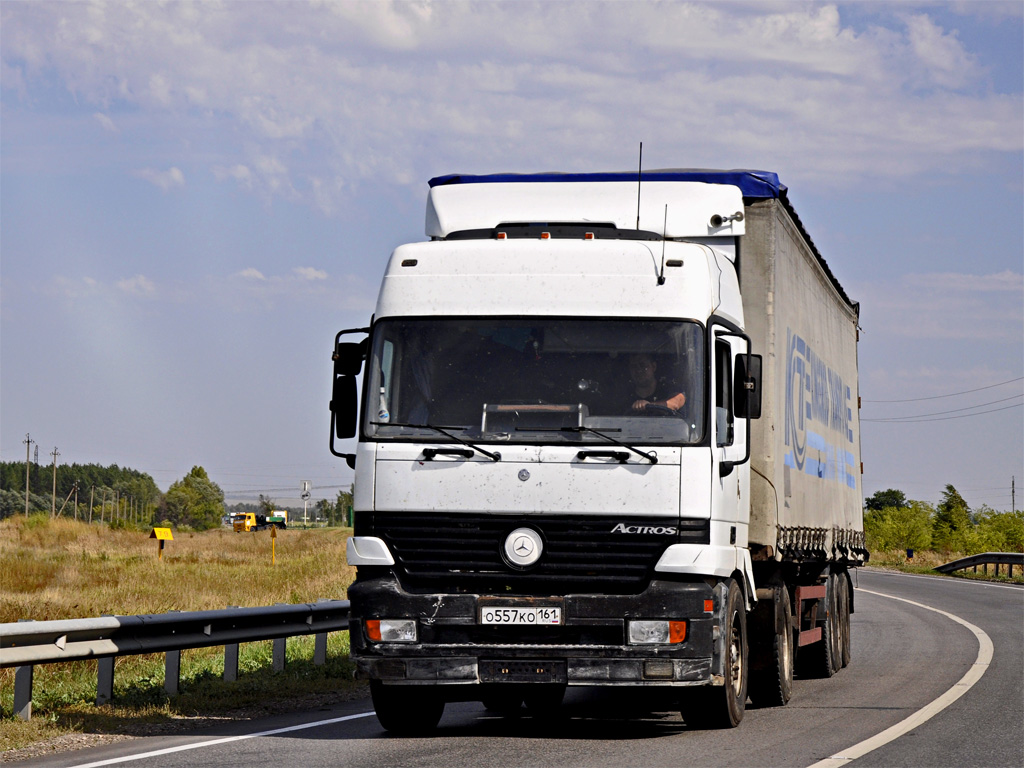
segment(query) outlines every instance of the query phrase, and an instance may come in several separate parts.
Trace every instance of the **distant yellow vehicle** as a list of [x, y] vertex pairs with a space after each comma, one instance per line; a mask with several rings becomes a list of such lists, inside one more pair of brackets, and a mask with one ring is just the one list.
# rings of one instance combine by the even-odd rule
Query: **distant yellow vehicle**
[[235, 514], [232, 518], [232, 527], [235, 532], [250, 532], [262, 530], [272, 527], [282, 529], [287, 529], [287, 510], [275, 510], [269, 515], [265, 515], [251, 512]]

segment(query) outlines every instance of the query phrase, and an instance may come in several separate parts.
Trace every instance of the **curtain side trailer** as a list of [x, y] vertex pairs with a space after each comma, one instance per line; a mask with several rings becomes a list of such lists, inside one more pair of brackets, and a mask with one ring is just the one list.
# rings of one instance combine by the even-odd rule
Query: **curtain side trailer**
[[[354, 531], [346, 553], [358, 576], [351, 586], [351, 653], [384, 728], [397, 733], [423, 733], [436, 727], [447, 701], [480, 701], [496, 712], [550, 714], [570, 686], [654, 688], [676, 694], [682, 715], [692, 725], [727, 728], [739, 724], [748, 698], [761, 705], [784, 705], [792, 695], [793, 675], [830, 676], [850, 662], [851, 569], [864, 563], [857, 369], [857, 304], [849, 299], [806, 233], [775, 173], [759, 171], [667, 170], [623, 173], [450, 176], [431, 179], [424, 242], [399, 246], [390, 257], [370, 324], [335, 336], [330, 450], [354, 468]], [[354, 453], [340, 451], [335, 441], [354, 437]]]

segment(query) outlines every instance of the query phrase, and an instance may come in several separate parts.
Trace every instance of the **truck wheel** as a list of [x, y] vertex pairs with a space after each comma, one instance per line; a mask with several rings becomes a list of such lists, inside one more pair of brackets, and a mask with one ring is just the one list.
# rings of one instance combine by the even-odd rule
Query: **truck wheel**
[[698, 689], [686, 694], [681, 708], [682, 716], [688, 725], [699, 728], [729, 728], [737, 726], [743, 718], [748, 691], [748, 653], [745, 603], [739, 587], [734, 580], [729, 580], [725, 615], [728, 623], [722, 629], [725, 634], [724, 686]]
[[[765, 616], [762, 627], [765, 632], [770, 632], [770, 647], [766, 641], [761, 651], [763, 657], [758, 659], [758, 665], [751, 664], [749, 687], [749, 694], [753, 703], [765, 707], [785, 705], [791, 699], [793, 686], [793, 640], [791, 603], [787, 589], [784, 585], [776, 589], [776, 598], [770, 616]], [[781, 623], [781, 631], [775, 630]]]
[[848, 573], [844, 573], [839, 575], [840, 589], [839, 587], [840, 608], [839, 614], [841, 643], [841, 667], [844, 668], [848, 666], [852, 658], [851, 647], [850, 622], [850, 608], [851, 604], [850, 591], [850, 581]]
[[377, 718], [383, 728], [391, 733], [401, 736], [421, 736], [428, 735], [435, 729], [441, 718], [444, 710], [445, 703], [434, 691], [416, 686], [388, 686], [377, 680], [370, 680], [371, 696]]
[[822, 627], [822, 640], [800, 648], [798, 659], [801, 676], [811, 678], [831, 678], [841, 666], [841, 644], [839, 640], [840, 626], [838, 604], [837, 576], [832, 574], [828, 577], [826, 595], [819, 607], [819, 614], [823, 608], [827, 614]]

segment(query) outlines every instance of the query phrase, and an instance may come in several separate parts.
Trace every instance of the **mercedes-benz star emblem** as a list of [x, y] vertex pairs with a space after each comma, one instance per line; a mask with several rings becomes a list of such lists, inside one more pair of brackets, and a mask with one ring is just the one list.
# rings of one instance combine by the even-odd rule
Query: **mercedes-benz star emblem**
[[518, 528], [510, 533], [507, 537], [504, 544], [504, 552], [508, 561], [513, 565], [524, 568], [534, 564], [539, 560], [543, 550], [543, 541], [538, 532], [530, 528]]

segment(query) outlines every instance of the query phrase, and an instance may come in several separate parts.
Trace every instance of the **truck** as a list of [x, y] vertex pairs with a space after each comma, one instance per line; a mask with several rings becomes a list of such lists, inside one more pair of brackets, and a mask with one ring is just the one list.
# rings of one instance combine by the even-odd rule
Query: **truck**
[[[384, 728], [397, 734], [425, 734], [437, 726], [448, 701], [479, 701], [496, 713], [556, 714], [568, 687], [633, 688], [669, 696], [689, 727], [729, 728], [740, 724], [748, 699], [761, 706], [783, 706], [792, 696], [794, 675], [829, 677], [850, 663], [851, 570], [867, 560], [863, 529], [857, 360], [859, 305], [850, 299], [810, 238], [775, 172], [684, 170], [607, 173], [448, 175], [429, 180], [425, 241], [399, 246], [390, 256], [369, 325], [340, 331], [334, 339], [330, 450], [354, 470], [354, 531], [347, 543], [347, 562], [358, 570], [349, 590], [351, 654]], [[356, 438], [352, 453], [338, 449], [345, 438]]]
[[232, 518], [232, 527], [235, 532], [253, 532], [267, 529], [272, 527], [283, 530], [287, 528], [287, 510], [275, 510], [267, 514], [248, 512], [234, 514]]

